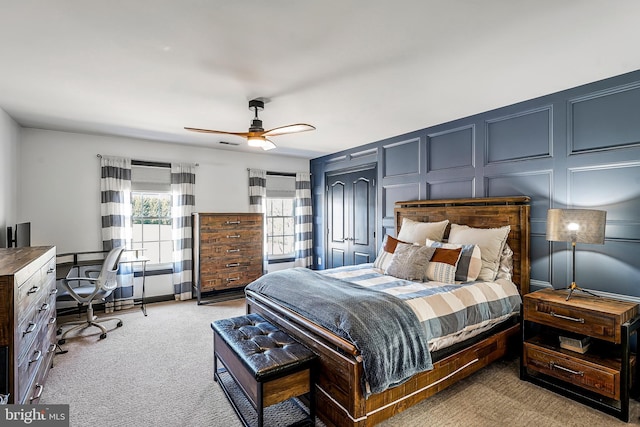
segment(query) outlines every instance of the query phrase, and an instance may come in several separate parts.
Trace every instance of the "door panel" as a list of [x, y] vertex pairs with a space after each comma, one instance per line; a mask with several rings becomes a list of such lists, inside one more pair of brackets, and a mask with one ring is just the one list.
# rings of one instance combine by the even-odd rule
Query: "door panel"
[[375, 222], [376, 200], [375, 183], [376, 169], [368, 169], [360, 171], [340, 174], [327, 175], [327, 230], [328, 236], [327, 259], [327, 268], [371, 262], [375, 259]]

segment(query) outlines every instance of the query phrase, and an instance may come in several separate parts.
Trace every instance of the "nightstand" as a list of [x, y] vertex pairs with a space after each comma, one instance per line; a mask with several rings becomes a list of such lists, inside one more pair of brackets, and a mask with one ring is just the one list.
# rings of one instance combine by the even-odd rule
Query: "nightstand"
[[[629, 398], [632, 384], [634, 394], [637, 394], [637, 371], [636, 356], [630, 352], [630, 337], [640, 328], [640, 318], [638, 314], [638, 305], [634, 303], [576, 293], [567, 301], [567, 291], [545, 289], [524, 295], [523, 300], [521, 329], [523, 337], [522, 353], [520, 367], [520, 378], [552, 390], [615, 416], [624, 421], [629, 420]], [[560, 336], [583, 342], [590, 341], [588, 349], [585, 353], [561, 348], [559, 340]]]

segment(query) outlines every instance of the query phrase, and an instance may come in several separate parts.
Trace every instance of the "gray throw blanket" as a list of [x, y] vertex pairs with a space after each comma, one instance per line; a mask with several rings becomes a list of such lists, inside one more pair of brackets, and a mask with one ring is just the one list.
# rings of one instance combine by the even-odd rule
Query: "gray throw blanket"
[[362, 356], [365, 376], [364, 380], [369, 383], [369, 392], [363, 384], [363, 394], [377, 393], [407, 380], [416, 373], [433, 368], [425, 331], [412, 309], [399, 299], [391, 295], [369, 289], [338, 279], [325, 276], [305, 268], [294, 268], [270, 273], [256, 280], [245, 288], [260, 294], [267, 296], [354, 344]]

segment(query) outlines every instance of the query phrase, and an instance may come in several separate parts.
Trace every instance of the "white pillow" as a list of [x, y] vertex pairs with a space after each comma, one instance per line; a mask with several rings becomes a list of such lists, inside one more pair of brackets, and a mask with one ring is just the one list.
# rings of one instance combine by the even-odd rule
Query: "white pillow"
[[481, 250], [482, 267], [478, 276], [478, 280], [489, 281], [495, 280], [499, 267], [500, 257], [510, 231], [510, 226], [506, 226], [498, 228], [485, 229], [481, 228], [474, 228], [464, 225], [452, 224], [448, 241], [449, 243], [464, 244], [474, 244], [479, 246]]
[[426, 239], [438, 241], [442, 240], [447, 226], [449, 222], [448, 220], [437, 222], [418, 222], [404, 217], [402, 223], [397, 239], [407, 242], [413, 243], [424, 246]]

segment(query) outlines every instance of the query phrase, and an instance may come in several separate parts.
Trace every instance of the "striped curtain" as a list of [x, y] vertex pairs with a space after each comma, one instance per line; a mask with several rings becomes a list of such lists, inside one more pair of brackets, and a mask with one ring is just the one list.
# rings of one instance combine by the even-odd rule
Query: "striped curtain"
[[171, 164], [172, 217], [173, 261], [173, 276], [174, 294], [176, 300], [187, 300], [192, 298], [192, 227], [192, 214], [195, 209], [195, 165], [189, 164]]
[[249, 169], [249, 212], [263, 213], [265, 212], [266, 192], [266, 170]]
[[[257, 213], [265, 213], [266, 207], [266, 191], [267, 186], [266, 181], [267, 173], [265, 170], [253, 169], [249, 169], [249, 211]], [[268, 272], [268, 254], [266, 242], [266, 233], [263, 233], [263, 246], [264, 250], [263, 255], [263, 272]], [[263, 223], [263, 230], [266, 230], [266, 223]]]
[[[132, 240], [132, 226], [131, 219], [132, 215], [131, 194], [131, 160], [124, 158], [101, 156], [101, 212], [103, 251], [109, 251], [113, 248], [121, 246], [130, 249]], [[109, 297], [105, 305], [105, 311], [109, 313], [121, 309], [133, 307], [133, 272], [130, 264], [121, 264], [117, 276], [118, 287]]]
[[311, 174], [307, 172], [296, 173], [296, 181], [295, 186], [296, 190], [295, 205], [295, 259], [294, 266], [310, 268], [313, 266], [313, 259], [312, 252], [313, 246], [312, 237], [312, 223], [313, 219], [312, 214], [311, 183], [310, 179]]

